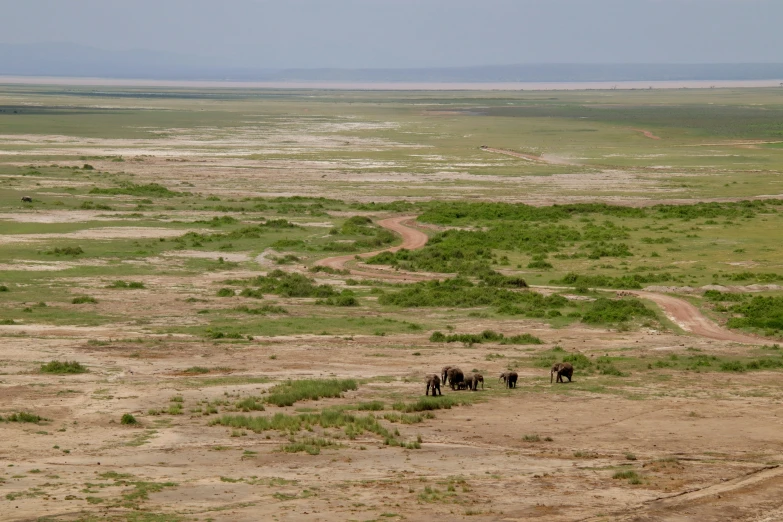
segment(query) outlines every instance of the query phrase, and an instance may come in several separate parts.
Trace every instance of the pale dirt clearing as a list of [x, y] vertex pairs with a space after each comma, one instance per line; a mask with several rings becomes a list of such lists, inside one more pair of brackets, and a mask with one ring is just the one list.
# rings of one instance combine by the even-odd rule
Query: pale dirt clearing
[[[6, 444], [0, 454], [13, 468], [5, 468], [2, 495], [22, 493], [7, 505], [13, 506], [14, 521], [54, 514], [74, 521], [81, 512], [104, 512], [86, 497], [103, 499], [110, 506], [133, 488], [98, 475], [111, 472], [133, 474], [134, 480], [174, 483], [141, 503], [150, 512], [184, 512], [217, 520], [257, 520], [275, 516], [282, 521], [368, 519], [395, 512], [410, 521], [445, 517], [458, 520], [528, 520], [544, 514], [550, 521], [573, 521], [605, 514], [620, 517], [632, 512], [640, 520], [668, 520], [663, 515], [687, 515], [694, 508], [702, 509], [699, 497], [679, 504], [675, 495], [692, 490], [720, 487], [720, 495], [739, 495], [736, 485], [763, 489], [775, 484], [778, 475], [757, 473], [753, 482], [745, 482], [764, 462], [783, 457], [778, 432], [783, 427], [783, 408], [776, 399], [783, 391], [776, 382], [767, 382], [765, 392], [770, 396], [744, 396], [762, 375], [693, 374], [673, 382], [641, 381], [627, 392], [647, 396], [643, 401], [622, 395], [568, 393], [568, 384], [551, 387], [564, 394], [541, 394], [541, 387], [550, 388], [546, 369], [523, 368], [518, 389], [504, 392], [495, 376], [505, 369], [505, 360], [484, 361], [489, 352], [508, 358], [521, 356], [514, 346], [437, 347], [416, 334], [386, 339], [369, 336], [349, 341], [327, 336], [278, 339], [239, 347], [165, 337], [139, 344], [115, 337], [101, 345], [87, 344], [85, 331], [106, 340], [107, 330], [85, 330], [80, 340], [46, 335], [30, 338], [4, 338], [4, 359], [18, 361], [3, 376], [4, 414], [25, 408], [53, 420], [40, 426], [0, 423]], [[301, 403], [296, 406], [322, 408], [380, 399], [388, 405], [401, 395], [410, 400], [423, 394], [423, 373], [438, 371], [444, 362], [482, 369], [486, 378], [486, 391], [454, 392], [444, 388], [445, 396], [473, 396], [481, 401], [471, 405], [435, 412], [435, 418], [414, 424], [388, 423], [404, 440], [422, 439], [422, 449], [408, 450], [383, 445], [383, 440], [366, 433], [352, 440], [342, 435], [339, 447], [325, 448], [320, 455], [279, 452], [287, 441], [286, 433], [249, 433], [232, 438], [232, 430], [208, 423], [228, 409], [220, 403], [263, 393], [272, 385], [259, 378], [353, 377], [367, 380], [343, 398]], [[535, 327], [529, 321], [519, 327], [553, 342], [556, 339], [567, 351], [634, 347], [633, 356], [679, 345], [680, 336], [609, 333], [593, 329]], [[77, 359], [91, 368], [90, 374], [50, 377], [32, 372], [41, 359]], [[754, 520], [759, 496], [736, 496], [731, 504], [733, 520]], [[174, 395], [183, 397], [184, 414], [148, 415], [148, 409], [167, 409]], [[643, 478], [642, 484], [611, 478], [616, 469], [635, 469]], [[696, 340], [694, 347], [731, 354], [731, 344]], [[267, 412], [251, 412], [249, 415], [296, 414], [296, 408], [267, 406]], [[119, 426], [119, 415], [131, 411], [142, 425]], [[193, 366], [221, 369], [205, 375], [182, 372]], [[205, 415], [203, 401], [218, 404], [219, 414]], [[537, 434], [541, 440], [525, 441], [523, 435]], [[109, 512], [119, 514], [126, 511], [115, 505]]]
[[[92, 240], [135, 239], [152, 239], [176, 237], [185, 234], [188, 230], [146, 227], [105, 227], [88, 229], [72, 232], [58, 234], [54, 233], [40, 234], [0, 234], [0, 244], [23, 243], [58, 240], [77, 240], [81, 239]], [[202, 233], [208, 232], [204, 229], [195, 229], [191, 231]]]

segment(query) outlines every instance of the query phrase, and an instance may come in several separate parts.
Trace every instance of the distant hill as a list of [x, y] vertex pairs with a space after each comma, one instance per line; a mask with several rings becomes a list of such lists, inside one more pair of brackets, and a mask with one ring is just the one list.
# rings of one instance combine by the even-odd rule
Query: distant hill
[[387, 69], [265, 69], [226, 67], [216, 61], [192, 56], [143, 50], [121, 51], [107, 51], [74, 44], [46, 44], [22, 45], [0, 44], [0, 75], [21, 76], [97, 77], [127, 79], [272, 81], [391, 82], [554, 82], [736, 80], [766, 80], [783, 79], [783, 63], [707, 64], [531, 64], [438, 68]]

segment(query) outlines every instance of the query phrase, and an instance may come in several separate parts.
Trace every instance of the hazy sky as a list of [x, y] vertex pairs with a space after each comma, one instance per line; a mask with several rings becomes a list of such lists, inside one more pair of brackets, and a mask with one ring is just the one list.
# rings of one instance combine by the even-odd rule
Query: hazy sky
[[225, 65], [268, 68], [283, 67], [411, 67], [563, 62], [567, 63], [783, 62], [783, 0], [0, 0], [2, 19], [1, 43], [73, 42], [109, 50], [148, 49], [211, 57]]

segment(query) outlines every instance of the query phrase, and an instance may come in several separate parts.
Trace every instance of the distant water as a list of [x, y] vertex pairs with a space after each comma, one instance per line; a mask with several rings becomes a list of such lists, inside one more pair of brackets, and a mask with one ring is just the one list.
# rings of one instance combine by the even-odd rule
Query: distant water
[[447, 82], [332, 82], [306, 81], [276, 82], [235, 81], [161, 80], [96, 78], [0, 76], [0, 84], [11, 85], [28, 85], [102, 87], [146, 87], [256, 89], [296, 89], [341, 90], [447, 91], [454, 90], [493, 91], [592, 90], [695, 89], [724, 88], [744, 88], [783, 87], [783, 79], [773, 80], [703, 80], [681, 81], [630, 81], [608, 82]]

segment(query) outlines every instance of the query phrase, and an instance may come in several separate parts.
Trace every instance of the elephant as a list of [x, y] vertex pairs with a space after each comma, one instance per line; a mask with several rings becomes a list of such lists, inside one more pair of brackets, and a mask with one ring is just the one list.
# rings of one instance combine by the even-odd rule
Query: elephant
[[29, 196], [22, 196], [21, 198], [21, 202], [32, 203], [33, 201], [31, 197]]
[[500, 380], [503, 380], [506, 385], [506, 387], [511, 388], [516, 388], [516, 383], [518, 379], [518, 374], [515, 372], [505, 372], [500, 375]]
[[432, 374], [433, 375], [428, 375], [426, 380], [427, 386], [426, 390], [425, 395], [429, 395], [430, 389], [432, 390], [432, 396], [443, 395], [440, 389], [440, 385], [441, 381], [438, 375]]
[[474, 375], [473, 373], [474, 384], [474, 388], [472, 389], [476, 390], [480, 381], [482, 389], [483, 391], [484, 387], [484, 379], [482, 374], [475, 373]]
[[455, 367], [450, 367], [447, 372], [448, 382], [452, 389], [453, 390], [462, 382], [464, 381], [464, 374], [459, 368]]
[[475, 390], [476, 388], [476, 383], [477, 383], [474, 376], [472, 375], [468, 375], [470, 376], [465, 376], [463, 382], [465, 390], [466, 389], [471, 390]]
[[444, 385], [448, 382], [447, 381], [448, 370], [452, 368], [452, 366], [444, 366], [441, 371], [441, 380]]
[[553, 377], [556, 373], [557, 377], [556, 382], [564, 383], [563, 376], [567, 377], [570, 383], [573, 373], [573, 366], [569, 363], [563, 362], [565, 363], [555, 363], [552, 367], [550, 373], [550, 383], [552, 383]]

